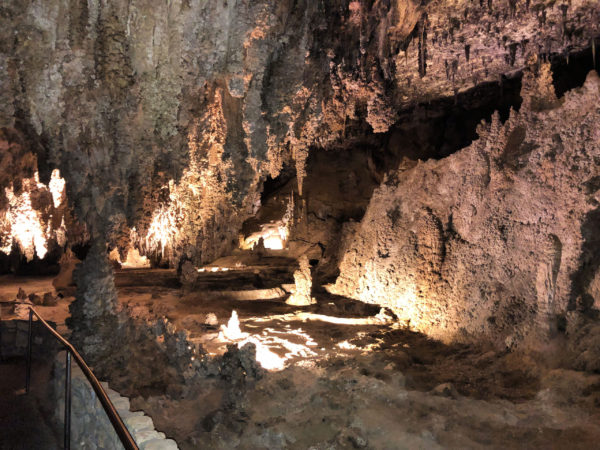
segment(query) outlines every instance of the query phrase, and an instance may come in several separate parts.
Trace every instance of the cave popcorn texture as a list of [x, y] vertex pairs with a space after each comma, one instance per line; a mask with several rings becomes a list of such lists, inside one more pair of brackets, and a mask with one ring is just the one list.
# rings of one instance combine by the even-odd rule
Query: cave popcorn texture
[[598, 307], [598, 299], [582, 300], [582, 293], [593, 291], [598, 269], [594, 234], [600, 227], [597, 209], [600, 148], [600, 133], [597, 125], [600, 120], [600, 80], [596, 72], [590, 72], [583, 87], [569, 92], [558, 102], [543, 67], [536, 78], [530, 71], [523, 76], [523, 106], [519, 112], [512, 111], [507, 123], [501, 124], [496, 113], [490, 124], [480, 125], [478, 140], [468, 147], [442, 160], [421, 162], [414, 168], [396, 173], [375, 191], [365, 215], [344, 255], [333, 292], [391, 308], [401, 321], [415, 329], [445, 341], [473, 341], [484, 335], [501, 346], [528, 345], [536, 349], [544, 345], [576, 310], [584, 312]]

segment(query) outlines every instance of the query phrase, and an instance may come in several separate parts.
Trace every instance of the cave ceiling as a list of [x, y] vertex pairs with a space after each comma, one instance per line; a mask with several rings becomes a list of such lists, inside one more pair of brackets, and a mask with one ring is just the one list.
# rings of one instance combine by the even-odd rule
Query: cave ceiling
[[[77, 217], [88, 227], [92, 238], [106, 239], [111, 246], [127, 246], [133, 226], [141, 235], [151, 227], [155, 212], [170, 199], [191, 212], [163, 211], [162, 220], [183, 223], [177, 236], [169, 236], [168, 245], [201, 261], [224, 254], [234, 241], [242, 222], [254, 213], [265, 176], [277, 177], [284, 166], [295, 167], [301, 194], [308, 152], [333, 147], [356, 135], [387, 133], [407, 108], [443, 97], [453, 97], [485, 83], [499, 83], [520, 73], [532, 53], [542, 60], [591, 48], [594, 56], [600, 30], [600, 2], [594, 0], [550, 1], [544, 0], [332, 1], [224, 1], [176, 0], [165, 2], [142, 0], [61, 0], [13, 1], [0, 5], [0, 126], [3, 130], [2, 158], [31, 175], [31, 154], [36, 156], [41, 180], [47, 183], [53, 170], [59, 168], [66, 181], [67, 195]], [[21, 162], [6, 157], [12, 148]], [[0, 182], [5, 188], [11, 177], [2, 176]]]

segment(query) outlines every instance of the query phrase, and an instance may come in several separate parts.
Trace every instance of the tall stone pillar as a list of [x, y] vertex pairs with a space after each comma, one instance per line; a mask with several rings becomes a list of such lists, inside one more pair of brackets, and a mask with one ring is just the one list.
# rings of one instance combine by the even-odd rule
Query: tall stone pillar
[[73, 277], [77, 287], [75, 300], [70, 306], [71, 317], [67, 320], [67, 324], [72, 331], [72, 342], [91, 365], [108, 357], [114, 344], [118, 339], [120, 332], [119, 308], [112, 267], [108, 259], [105, 242], [97, 239], [92, 245], [84, 261], [76, 267]]

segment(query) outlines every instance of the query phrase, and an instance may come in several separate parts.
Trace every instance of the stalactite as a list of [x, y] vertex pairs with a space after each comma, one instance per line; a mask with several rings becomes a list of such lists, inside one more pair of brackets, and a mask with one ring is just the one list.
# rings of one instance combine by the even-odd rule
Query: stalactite
[[525, 57], [525, 55], [526, 47], [529, 41], [528, 39], [524, 39], [520, 41], [521, 55], [521, 57]]
[[510, 16], [513, 17], [516, 15], [516, 8], [517, 0], [509, 0], [509, 6]]
[[538, 16], [539, 25], [541, 26], [545, 25], [546, 21], [546, 11], [544, 10], [542, 10], [540, 14]]
[[568, 4], [563, 4], [559, 6], [559, 7], [561, 11], [562, 15], [563, 26], [567, 19]]
[[421, 18], [419, 22], [419, 30], [418, 51], [419, 73], [421, 78], [426, 75], [427, 65], [426, 61], [427, 59], [427, 16], [425, 13]]
[[293, 149], [293, 157], [295, 161], [296, 172], [298, 188], [299, 195], [302, 196], [303, 194], [303, 182], [306, 176], [306, 161], [308, 157], [308, 149], [304, 147], [294, 146]]
[[510, 66], [514, 66], [516, 58], [516, 53], [518, 46], [518, 44], [517, 43], [513, 43], [509, 45], [509, 62]]

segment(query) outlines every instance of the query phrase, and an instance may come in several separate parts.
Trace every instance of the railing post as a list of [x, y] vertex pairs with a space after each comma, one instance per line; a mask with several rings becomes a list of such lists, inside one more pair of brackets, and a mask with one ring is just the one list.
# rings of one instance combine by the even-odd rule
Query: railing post
[[30, 388], [31, 368], [32, 346], [32, 327], [33, 315], [33, 311], [30, 307], [29, 311], [28, 334], [27, 360], [26, 361], [26, 393], [29, 393]]
[[66, 355], [66, 367], [65, 390], [65, 399], [64, 422], [64, 450], [70, 450], [70, 440], [71, 418], [71, 353], [67, 348]]

